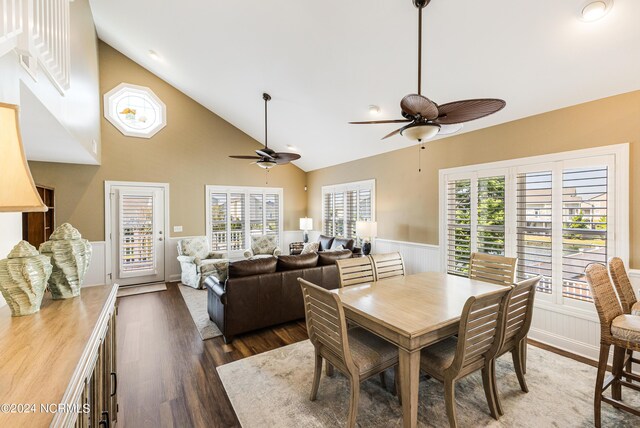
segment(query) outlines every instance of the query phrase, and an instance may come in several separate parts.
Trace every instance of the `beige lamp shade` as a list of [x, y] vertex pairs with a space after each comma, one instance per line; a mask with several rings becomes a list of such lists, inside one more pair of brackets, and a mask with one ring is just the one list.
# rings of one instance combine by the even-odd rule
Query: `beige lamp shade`
[[356, 221], [356, 235], [361, 238], [365, 239], [369, 239], [373, 238], [377, 236], [377, 223], [374, 221]]
[[302, 230], [306, 231], [314, 229], [313, 228], [313, 220], [314, 219], [305, 217], [306, 218], [300, 218], [299, 221], [299, 229]]
[[37, 191], [26, 160], [21, 140], [18, 121], [18, 106], [9, 104], [0, 103], [0, 212], [43, 212], [48, 210]]

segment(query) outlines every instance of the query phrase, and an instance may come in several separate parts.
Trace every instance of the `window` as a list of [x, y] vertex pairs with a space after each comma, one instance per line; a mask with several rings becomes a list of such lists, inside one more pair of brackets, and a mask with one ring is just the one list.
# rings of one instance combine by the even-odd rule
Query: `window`
[[584, 274], [585, 268], [591, 263], [606, 263], [607, 258], [615, 254], [624, 259], [628, 258], [628, 202], [626, 197], [628, 190], [628, 145], [612, 146], [445, 170], [441, 171], [442, 213], [442, 245], [446, 255], [444, 262], [446, 271], [451, 274], [468, 276], [470, 253], [477, 252], [518, 257], [516, 279], [521, 280], [539, 275], [544, 277], [539, 285], [540, 299], [548, 302], [586, 308], [592, 299]]
[[260, 188], [240, 187], [206, 186], [207, 202], [207, 235], [209, 239], [212, 251], [222, 251], [229, 252], [230, 257], [240, 256], [245, 249], [250, 248], [250, 236], [268, 234], [277, 236], [278, 243], [281, 239], [283, 215], [283, 190], [279, 188]]
[[121, 132], [127, 136], [146, 138], [150, 138], [166, 126], [166, 106], [149, 88], [130, 84], [122, 83], [104, 95], [104, 110], [105, 118]]
[[375, 218], [375, 206], [374, 202], [375, 186], [375, 180], [367, 180], [359, 182], [349, 183], [331, 186], [324, 186], [322, 189], [322, 199], [323, 203], [322, 212], [322, 233], [329, 236], [336, 236], [357, 239], [356, 232], [356, 221], [373, 221]]

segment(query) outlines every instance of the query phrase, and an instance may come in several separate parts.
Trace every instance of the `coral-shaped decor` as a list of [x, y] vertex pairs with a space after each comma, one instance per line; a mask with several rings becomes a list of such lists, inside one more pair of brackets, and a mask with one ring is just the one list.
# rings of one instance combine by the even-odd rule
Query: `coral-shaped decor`
[[49, 257], [42, 255], [31, 245], [25, 241], [20, 241], [9, 254], [7, 259], [0, 260], [0, 290], [12, 312], [12, 316], [20, 316], [32, 314], [39, 311], [48, 280], [52, 272], [52, 267]]
[[50, 257], [53, 267], [53, 271], [49, 280], [49, 288], [52, 294], [53, 299], [65, 299], [79, 296], [82, 283], [86, 272], [90, 263], [92, 250], [89, 241], [82, 238], [80, 232], [68, 223], [64, 223], [54, 231], [49, 240], [40, 245], [40, 251], [42, 254]]

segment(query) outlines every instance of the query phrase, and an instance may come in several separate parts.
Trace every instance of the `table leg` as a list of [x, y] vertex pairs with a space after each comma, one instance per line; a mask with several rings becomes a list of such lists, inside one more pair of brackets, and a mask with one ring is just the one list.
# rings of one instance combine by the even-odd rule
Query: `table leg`
[[420, 368], [420, 350], [410, 352], [400, 348], [399, 354], [400, 388], [401, 390], [403, 417], [403, 428], [415, 428], [417, 425], [418, 403], [418, 392]]

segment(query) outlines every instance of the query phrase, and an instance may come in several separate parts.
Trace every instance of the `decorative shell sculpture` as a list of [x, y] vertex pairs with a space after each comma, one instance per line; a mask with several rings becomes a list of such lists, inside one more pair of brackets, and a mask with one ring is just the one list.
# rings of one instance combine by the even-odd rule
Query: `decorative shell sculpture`
[[20, 241], [9, 254], [7, 259], [0, 260], [0, 290], [3, 296], [11, 310], [12, 316], [20, 316], [32, 314], [39, 311], [49, 278], [52, 272], [52, 267], [49, 257], [39, 254], [35, 247], [24, 241]]
[[53, 299], [65, 299], [75, 297], [79, 295], [83, 280], [91, 259], [91, 246], [88, 240], [81, 238], [80, 232], [68, 223], [64, 223], [54, 231], [49, 240], [40, 245], [40, 252], [44, 255], [51, 257], [51, 262], [53, 266], [53, 271], [49, 280], [49, 288], [52, 294]]

